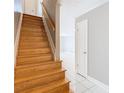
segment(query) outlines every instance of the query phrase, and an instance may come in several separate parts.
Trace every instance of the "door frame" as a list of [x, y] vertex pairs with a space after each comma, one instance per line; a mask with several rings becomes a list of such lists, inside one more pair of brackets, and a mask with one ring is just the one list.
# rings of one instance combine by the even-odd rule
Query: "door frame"
[[[85, 20], [81, 20], [80, 22], [76, 22], [75, 25], [75, 30], [76, 28], [75, 35], [75, 66], [76, 74], [77, 74], [85, 78], [87, 78], [88, 74], [88, 19], [83, 19]], [[87, 22], [87, 60], [85, 64], [85, 69], [86, 73], [85, 71], [86, 75], [82, 75], [79, 73], [78, 72], [78, 63], [77, 60], [78, 62], [79, 49], [80, 48], [81, 48], [78, 44], [77, 40], [78, 42], [78, 24], [81, 22], [82, 22], [85, 21]]]

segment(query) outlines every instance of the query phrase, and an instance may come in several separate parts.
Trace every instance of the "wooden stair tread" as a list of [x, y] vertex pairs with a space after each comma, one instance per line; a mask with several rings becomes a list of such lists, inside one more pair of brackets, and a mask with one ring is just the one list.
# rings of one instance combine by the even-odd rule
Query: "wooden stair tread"
[[19, 57], [19, 54], [17, 58], [30, 58], [28, 57], [32, 58], [35, 57], [33, 58], [37, 57], [35, 58], [39, 57], [37, 58], [42, 57], [40, 58], [45, 57], [51, 57], [53, 55], [50, 53], [46, 53], [42, 54], [38, 55], [40, 54], [35, 55], [37, 54], [25, 55], [20, 55]]
[[27, 55], [35, 55], [36, 54], [37, 55], [38, 54], [51, 53], [51, 49], [49, 48], [38, 48], [34, 49], [20, 49], [18, 52], [18, 56]]
[[37, 27], [35, 28], [42, 28], [42, 25], [38, 25], [30, 24], [24, 23], [26, 24], [22, 24], [22, 25], [28, 27], [33, 28]]
[[44, 60], [46, 61], [42, 60], [44, 61], [41, 60], [39, 61], [32, 61], [20, 62], [18, 62], [18, 60], [16, 65], [18, 66], [22, 66], [31, 64], [31, 65], [35, 64], [39, 64], [43, 63], [43, 64], [49, 61], [54, 61], [52, 60]]
[[43, 41], [41, 42], [19, 42], [23, 45], [34, 44], [41, 44], [39, 43], [43, 44], [41, 43], [47, 43], [48, 45], [48, 41]]
[[17, 83], [15, 84], [16, 86], [15, 90], [16, 92], [17, 93], [22, 90], [28, 89], [38, 86], [43, 86], [50, 83], [54, 81], [57, 81], [65, 78], [65, 72], [63, 71], [59, 71], [61, 72], [50, 74], [52, 75], [41, 77], [39, 77], [35, 79], [31, 79], [23, 82]]
[[27, 23], [25, 24], [34, 24], [35, 26], [35, 24], [39, 25], [43, 25], [42, 22], [42, 20], [38, 20], [28, 19], [24, 18], [23, 23], [23, 24]]
[[20, 33], [31, 34], [47, 34], [41, 31], [42, 30], [36, 31], [24, 30]]
[[21, 52], [30, 52], [39, 51], [46, 50], [50, 50], [50, 48], [38, 48], [36, 49], [23, 49], [18, 51]]
[[49, 47], [49, 46], [48, 42], [42, 41], [44, 42], [23, 42], [22, 44], [22, 42], [19, 44], [21, 49], [28, 49], [26, 48], [30, 49], [35, 48], [33, 49], [38, 48], [45, 48]]
[[31, 38], [27, 37], [22, 37], [19, 39], [28, 40], [43, 40], [48, 38], [45, 37], [29, 37]]
[[[41, 26], [39, 27], [44, 28], [44, 26], [42, 22], [42, 21], [37, 22], [33, 21], [23, 21], [22, 26], [25, 27], [27, 26], [28, 27], [30, 26], [32, 29], [32, 26], [38, 26], [36, 27]], [[31, 28], [29, 28], [29, 29], [30, 29]]]
[[23, 20], [27, 20], [31, 21], [29, 20], [39, 21], [43, 21], [42, 18], [43, 17], [30, 17], [32, 16], [28, 17], [29, 16], [23, 16]]
[[43, 22], [42, 18], [37, 20], [38, 19], [29, 18], [23, 17], [23, 23], [26, 22], [31, 22], [38, 23], [42, 23]]
[[18, 64], [25, 63], [33, 63], [47, 61], [52, 61], [52, 55], [50, 53], [49, 55], [39, 56], [40, 55], [35, 55], [31, 57], [27, 57], [23, 56], [24, 57], [19, 57], [17, 58], [17, 62]]
[[23, 42], [44, 42], [42, 41], [48, 42], [47, 38], [40, 38], [42, 39], [36, 38], [34, 36], [34, 39], [28, 38], [20, 38], [20, 41]]
[[36, 32], [43, 31], [45, 29], [37, 28], [30, 28], [25, 26], [24, 28], [24, 25], [21, 29], [21, 31], [27, 30], [28, 31], [35, 31]]
[[39, 34], [30, 34], [22, 33], [23, 37], [45, 37], [47, 35]]
[[52, 69], [50, 70], [57, 69], [61, 69], [62, 65], [60, 62], [53, 62], [55, 63], [51, 62], [53, 63], [44, 62], [44, 65], [43, 63], [41, 64], [36, 64], [38, 65], [34, 64], [34, 66], [30, 65], [24, 66], [20, 66], [20, 68], [18, 67], [19, 68], [15, 68], [15, 74], [19, 74], [17, 73], [22, 74], [27, 73], [31, 73], [39, 71], [43, 70], [41, 71], [45, 70], [49, 70]]
[[41, 31], [38, 32], [34, 31], [30, 31], [26, 30], [28, 31], [24, 30], [20, 33], [23, 34], [38, 34], [36, 35], [40, 34], [45, 35], [45, 33]]
[[[18, 93], [49, 93], [47, 91], [60, 87], [65, 84], [69, 83], [71, 81], [69, 81], [65, 79], [57, 81], [55, 81], [43, 86], [38, 86], [31, 89], [28, 89], [20, 92]], [[62, 90], [59, 92], [63, 93], [61, 91], [63, 90], [59, 89]], [[45, 91], [46, 91], [47, 92], [45, 92]]]
[[43, 27], [42, 21], [37, 22], [33, 21], [23, 21], [22, 26], [39, 26]]
[[41, 71], [27, 75], [23, 75], [22, 77], [18, 77], [17, 79], [15, 76], [15, 83], [23, 82], [28, 80], [35, 79], [42, 77], [48, 76], [54, 74], [61, 72], [65, 71], [63, 72], [67, 71], [63, 69], [56, 69], [54, 70], [50, 71], [52, 70], [48, 71], [49, 70], [45, 71]]
[[15, 67], [15, 69], [27, 69], [31, 67], [42, 65], [46, 65], [51, 64], [61, 63], [61, 60], [60, 62], [56, 61], [44, 61], [46, 62], [38, 63], [30, 64], [24, 65], [20, 65]]
[[33, 37], [46, 37], [46, 34], [39, 33], [41, 34], [35, 33], [36, 34], [32, 33], [22, 33], [20, 34], [24, 36], [21, 37], [28, 37], [26, 38]]

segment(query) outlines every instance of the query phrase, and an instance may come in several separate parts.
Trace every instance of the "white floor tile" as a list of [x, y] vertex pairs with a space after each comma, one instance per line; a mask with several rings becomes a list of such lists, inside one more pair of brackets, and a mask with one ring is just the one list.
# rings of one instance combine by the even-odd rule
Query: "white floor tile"
[[75, 78], [76, 76], [76, 81], [81, 82], [82, 82], [86, 79], [85, 78], [77, 74], [76, 74]]
[[71, 85], [71, 87], [74, 91], [74, 93], [107, 93], [105, 90], [97, 86], [83, 77], [77, 74], [76, 75], [76, 71], [75, 68], [76, 70], [75, 65], [75, 56], [71, 53], [64, 52], [66, 53], [63, 52], [61, 56], [62, 61], [63, 60], [62, 64], [65, 69], [67, 69], [66, 76], [71, 82], [70, 87]]
[[[74, 85], [78, 83], [79, 82], [74, 81], [76, 80], [71, 80], [71, 84]], [[70, 80], [70, 79], [69, 78], [69, 80]]]
[[79, 83], [77, 84], [76, 84], [72, 87], [74, 87], [74, 93], [82, 93], [88, 89]]
[[92, 91], [88, 90], [85, 91], [81, 93], [94, 93]]
[[95, 84], [86, 79], [84, 80], [85, 81], [79, 82], [87, 88], [90, 88], [94, 86], [95, 86]]
[[94, 86], [96, 87], [93, 87], [89, 90], [93, 92], [91, 93], [109, 93], [107, 92], [102, 88], [98, 86]]

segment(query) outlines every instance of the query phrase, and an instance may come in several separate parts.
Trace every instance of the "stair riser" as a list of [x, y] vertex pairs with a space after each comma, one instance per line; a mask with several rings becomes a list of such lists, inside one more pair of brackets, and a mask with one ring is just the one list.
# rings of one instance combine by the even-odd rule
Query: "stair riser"
[[24, 65], [29, 64], [38, 63], [46, 61], [51, 61], [53, 59], [51, 55], [50, 57], [43, 57], [31, 58], [20, 58], [22, 59], [17, 58], [17, 65], [20, 65], [18, 64], [22, 65], [26, 64]]
[[39, 27], [43, 28], [43, 25], [41, 24], [33, 23], [33, 24], [29, 22], [26, 22], [21, 25], [24, 27], [28, 26], [27, 27], [29, 26], [34, 27]]
[[44, 45], [48, 45], [48, 42], [43, 42], [45, 41], [41, 42], [20, 42], [20, 46], [37, 46]]
[[42, 18], [38, 18], [26, 16], [25, 17], [24, 15], [23, 20], [27, 20], [32, 21], [30, 20], [37, 21], [42, 21]]
[[45, 44], [44, 42], [40, 43], [36, 42], [38, 43], [27, 43], [23, 44], [25, 43], [20, 43], [20, 47], [18, 48], [23, 49], [27, 49], [36, 48], [40, 48], [49, 47], [49, 44], [46, 42]]
[[36, 79], [35, 79], [28, 81], [23, 82], [15, 84], [16, 88], [15, 86], [15, 92], [19, 93], [17, 92], [31, 87], [33, 87], [39, 85], [41, 86], [45, 84], [50, 83], [50, 82], [62, 79], [66, 78], [65, 77], [65, 72], [62, 72], [58, 73], [51, 75], [43, 77]]
[[23, 24], [27, 24], [36, 25], [43, 25], [41, 20], [39, 21], [35, 20], [31, 20], [25, 19], [27, 20], [23, 20]]
[[26, 35], [28, 34], [23, 34], [23, 37], [46, 37], [46, 35], [38, 34]]
[[48, 38], [43, 37], [39, 38], [40, 37], [29, 37], [31, 38], [25, 37], [21, 37], [20, 40], [20, 42], [40, 42], [48, 40], [46, 39]]
[[23, 23], [22, 25], [23, 27], [27, 27], [34, 28], [32, 27], [41, 28], [42, 30], [43, 25], [37, 25], [33, 24], [29, 23], [31, 24], [27, 23]]
[[27, 34], [23, 35], [22, 39], [23, 38], [28, 37], [26, 38], [34, 37], [38, 38], [36, 37], [41, 37], [45, 38], [47, 36], [45, 35], [40, 35], [42, 34], [36, 35], [25, 35]]
[[42, 21], [42, 18], [37, 18], [24, 16], [23, 19], [23, 21], [27, 20], [32, 21]]
[[45, 39], [31, 39], [33, 40], [29, 39], [20, 39], [20, 42], [25, 42], [23, 43], [30, 42], [35, 42], [33, 43], [38, 42], [45, 42], [43, 41], [47, 42], [48, 40], [44, 38]]
[[42, 25], [41, 27], [39, 26], [40, 27], [36, 26], [23, 26], [23, 28], [28, 29], [28, 28], [33, 30], [37, 30], [36, 31], [40, 29], [42, 29]]
[[36, 25], [43, 26], [42, 21], [33, 20], [29, 20], [25, 19], [27, 20], [23, 20], [22, 26], [23, 24]]
[[47, 35], [39, 34], [24, 34], [26, 33], [22, 34], [24, 38], [25, 37], [45, 37]]
[[32, 28], [24, 26], [21, 28], [21, 30], [26, 31], [36, 31], [37, 32], [44, 31], [43, 27], [42, 29], [40, 28]]
[[44, 49], [42, 50], [33, 50], [35, 51], [31, 50], [27, 51], [21, 50], [19, 50], [18, 56], [22, 56], [31, 55], [38, 55], [47, 53], [51, 53], [51, 50], [49, 49]]
[[30, 31], [39, 32], [44, 31], [44, 29], [36, 28], [23, 27], [21, 29], [22, 33], [24, 31]]
[[43, 26], [42, 21], [38, 21], [30, 20], [23, 20], [24, 23], [22, 24], [26, 24], [35, 25], [39, 25]]
[[16, 65], [15, 70], [19, 70], [31, 68], [37, 66], [50, 65], [50, 64], [53, 65], [53, 64], [60, 65], [62, 66], [62, 62], [60, 61], [55, 61], [57, 62], [53, 61], [49, 61], [47, 62], [48, 61], [36, 64], [32, 64], [21, 66], [17, 66]]
[[23, 18], [23, 23], [28, 22], [33, 23], [37, 23], [41, 24], [42, 22], [42, 20], [29, 19]]
[[39, 31], [38, 32], [25, 30], [20, 33], [25, 34], [47, 34], [45, 32]]
[[38, 61], [42, 61], [40, 62], [50, 60], [52, 59], [52, 55], [48, 56], [44, 56], [38, 57], [19, 57], [18, 56], [17, 61], [22, 62], [34, 61], [34, 62]]
[[22, 32], [21, 34], [23, 37], [28, 36], [39, 36], [37, 37], [42, 36], [40, 37], [45, 36], [47, 35], [44, 33], [36, 33], [26, 32]]
[[[69, 93], [69, 87], [69, 83], [67, 83], [54, 89], [48, 90], [50, 91], [41, 92], [43, 93]], [[68, 92], [64, 92], [67, 91], [68, 91]], [[36, 92], [39, 93], [40, 93], [40, 92]], [[34, 91], [33, 93], [35, 93]]]
[[[17, 57], [19, 59], [25, 58], [26, 60], [27, 58], [31, 58], [36, 56], [41, 56], [42, 57], [41, 60], [43, 59], [44, 60], [44, 58], [42, 56], [43, 56], [43, 54], [46, 54], [47, 53], [35, 54], [35, 55], [34, 54], [31, 55], [30, 53], [29, 55], [21, 55]], [[52, 59], [50, 57], [47, 57], [48, 59]], [[49, 53], [49, 54], [51, 54]], [[46, 57], [45, 57], [46, 58]]]
[[49, 70], [47, 71], [55, 69], [60, 69], [61, 68], [61, 64], [59, 63], [55, 63], [57, 64], [51, 64], [40, 66], [32, 67], [21, 69], [16, 69], [15, 73], [17, 77], [19, 77], [28, 73], [34, 73], [38, 71], [44, 71], [45, 69], [45, 71]]
[[50, 46], [48, 45], [43, 45], [39, 46], [29, 46], [31, 47], [27, 46], [22, 46], [18, 48], [20, 49], [31, 49], [44, 48], [48, 48]]

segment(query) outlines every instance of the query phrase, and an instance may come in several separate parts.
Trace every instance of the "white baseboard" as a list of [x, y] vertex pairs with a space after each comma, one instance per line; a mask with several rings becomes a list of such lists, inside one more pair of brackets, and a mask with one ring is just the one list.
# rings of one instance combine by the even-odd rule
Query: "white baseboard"
[[43, 21], [45, 28], [45, 30], [47, 34], [49, 43], [50, 43], [50, 46], [52, 50], [53, 56], [54, 54], [54, 60], [56, 58], [55, 55], [55, 48], [51, 35], [48, 27], [46, 21], [44, 17], [43, 16]]
[[14, 62], [16, 65], [16, 58], [18, 51], [19, 40], [20, 36], [21, 26], [23, 17], [23, 13], [21, 13], [18, 26], [17, 30], [17, 34], [15, 39], [14, 48], [14, 57], [15, 61], [14, 59], [15, 62]]
[[102, 88], [107, 92], [109, 92], [109, 86], [104, 84], [104, 83], [101, 82], [89, 76], [87, 76], [87, 79], [97, 85]]

